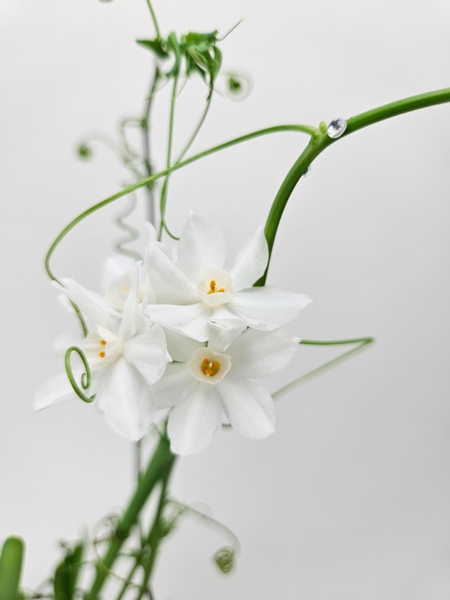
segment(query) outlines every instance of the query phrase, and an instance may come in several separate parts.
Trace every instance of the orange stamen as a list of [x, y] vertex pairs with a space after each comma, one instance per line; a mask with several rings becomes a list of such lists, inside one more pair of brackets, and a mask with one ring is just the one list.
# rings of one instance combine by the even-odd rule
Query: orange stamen
[[99, 355], [102, 359], [103, 358], [106, 356], [106, 353], [102, 351], [102, 352], [99, 353]]
[[226, 292], [225, 291], [225, 289], [223, 288], [216, 290], [216, 282], [215, 280], [211, 280], [210, 283], [210, 289], [208, 290], [208, 294], [217, 293], [217, 292], [222, 293]]
[[202, 361], [201, 366], [201, 368], [202, 372], [206, 375], [212, 376], [216, 375], [220, 368], [220, 363], [217, 361], [213, 361], [207, 358], [206, 358]]
[[107, 344], [107, 341], [103, 339], [101, 341], [100, 339], [100, 344], [104, 346]]

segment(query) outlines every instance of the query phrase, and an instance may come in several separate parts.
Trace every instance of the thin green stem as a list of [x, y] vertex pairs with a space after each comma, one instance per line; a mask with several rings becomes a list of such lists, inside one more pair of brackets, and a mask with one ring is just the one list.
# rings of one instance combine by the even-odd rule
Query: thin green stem
[[135, 586], [133, 580], [135, 573], [140, 565], [140, 557], [137, 557], [135, 562], [132, 566], [128, 575], [124, 581], [116, 600], [122, 600], [125, 594], [130, 586], [131, 585]]
[[312, 370], [289, 383], [272, 394], [272, 398], [275, 400], [284, 394], [313, 377], [318, 375], [337, 364], [355, 354], [374, 341], [373, 337], [367, 337], [363, 338], [358, 338], [343, 340], [324, 341], [306, 340], [301, 340], [300, 344], [306, 345], [323, 346], [331, 346], [340, 345], [357, 344], [357, 346], [335, 358]]
[[[171, 170], [174, 123], [176, 100], [177, 96], [178, 78], [178, 74], [176, 74], [174, 78], [170, 107], [169, 121], [168, 140], [166, 164], [166, 169]], [[161, 241], [163, 229], [167, 229], [165, 221], [165, 214], [170, 172], [166, 177], [162, 188], [160, 200], [160, 223], [158, 235], [158, 241]]]
[[175, 456], [171, 453], [168, 439], [165, 435], [161, 435], [160, 441], [146, 471], [143, 475], [131, 501], [119, 522], [115, 530], [115, 534], [110, 541], [104, 557], [96, 563], [96, 575], [92, 586], [90, 592], [86, 595], [85, 600], [97, 600], [100, 592], [123, 545], [130, 533], [132, 528], [137, 522], [139, 514], [151, 493], [157, 484], [167, 478], [175, 462]]
[[148, 589], [155, 564], [159, 546], [162, 538], [161, 533], [163, 511], [167, 501], [167, 488], [170, 475], [169, 471], [166, 476], [162, 481], [159, 500], [152, 526], [149, 533], [146, 544], [150, 551], [147, 561], [143, 562], [144, 571], [144, 575], [139, 594], [136, 598], [136, 600], [140, 600]]
[[[142, 120], [143, 145], [144, 149], [144, 164], [146, 171], [147, 177], [152, 176], [153, 170], [151, 158], [150, 141], [150, 116], [154, 98], [161, 75], [158, 65], [156, 64], [151, 83], [148, 98], [147, 96], [144, 112], [144, 116]], [[153, 184], [146, 185], [147, 195], [148, 217], [148, 221], [154, 225], [155, 225], [154, 189]]]
[[320, 124], [318, 134], [312, 137], [309, 143], [292, 167], [285, 178], [274, 200], [266, 222], [265, 233], [269, 248], [269, 262], [264, 274], [255, 285], [260, 286], [265, 285], [271, 256], [276, 235], [280, 221], [286, 205], [301, 176], [305, 174], [312, 163], [327, 147], [360, 129], [395, 116], [423, 108], [448, 102], [450, 101], [450, 88], [444, 89], [415, 96], [391, 103], [363, 113], [347, 120], [347, 128], [343, 135], [336, 139], [332, 139], [327, 135], [325, 122]]
[[180, 163], [192, 145], [196, 138], [204, 123], [210, 108], [212, 100], [212, 95], [211, 91], [208, 95], [205, 107], [201, 117], [193, 133], [185, 146], [176, 160], [175, 163], [176, 164]]
[[156, 34], [156, 35], [159, 39], [161, 36], [160, 31], [154, 10], [151, 3], [151, 0], [146, 0], [152, 19], [155, 28]]

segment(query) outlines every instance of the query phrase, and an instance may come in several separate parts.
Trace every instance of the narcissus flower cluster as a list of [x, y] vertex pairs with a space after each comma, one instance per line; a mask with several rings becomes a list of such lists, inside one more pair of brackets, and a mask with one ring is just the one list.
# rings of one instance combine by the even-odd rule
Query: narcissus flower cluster
[[[142, 264], [122, 256], [108, 261], [104, 295], [88, 290], [72, 280], [64, 279], [58, 289], [79, 307], [90, 326], [82, 347], [93, 375], [89, 393], [96, 393], [96, 401], [112, 428], [131, 440], [138, 440], [147, 433], [157, 410], [169, 409], [168, 432], [173, 452], [183, 455], [201, 451], [210, 443], [215, 432], [226, 420], [242, 435], [253, 438], [263, 438], [274, 432], [274, 404], [269, 392], [256, 381], [285, 366], [295, 353], [299, 340], [284, 328], [310, 301], [307, 296], [270, 287], [251, 287], [265, 272], [269, 257], [267, 243], [261, 227], [239, 253], [233, 265], [228, 268], [226, 261], [226, 245], [223, 235], [211, 221], [202, 215], [191, 213], [181, 235], [177, 248], [173, 250], [151, 238]], [[35, 399], [36, 410], [76, 396], [65, 373], [53, 378], [40, 388]], [[80, 377], [83, 372], [74, 370], [74, 375]]]

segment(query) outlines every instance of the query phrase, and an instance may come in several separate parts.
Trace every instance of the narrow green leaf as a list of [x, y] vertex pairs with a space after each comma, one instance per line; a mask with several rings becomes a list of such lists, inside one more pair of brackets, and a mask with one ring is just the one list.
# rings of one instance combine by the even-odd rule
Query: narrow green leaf
[[153, 52], [157, 56], [162, 59], [168, 59], [169, 55], [163, 46], [163, 41], [159, 39], [154, 40], [136, 40], [136, 43], [145, 48]]
[[11, 536], [4, 542], [0, 560], [0, 600], [18, 600], [19, 596], [19, 587], [23, 560], [24, 548], [24, 543], [22, 539], [18, 537]]
[[74, 600], [77, 581], [80, 572], [84, 546], [82, 542], [80, 542], [73, 548], [68, 549], [66, 555], [63, 560], [58, 566], [55, 572], [54, 581], [54, 586], [55, 600]]

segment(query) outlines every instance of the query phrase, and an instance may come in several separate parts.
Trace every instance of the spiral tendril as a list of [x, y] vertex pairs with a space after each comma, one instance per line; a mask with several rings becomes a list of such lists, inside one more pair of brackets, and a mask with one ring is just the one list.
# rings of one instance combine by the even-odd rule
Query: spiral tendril
[[[96, 393], [89, 397], [84, 394], [83, 390], [87, 390], [90, 386], [91, 382], [91, 371], [86, 356], [80, 348], [72, 345], [65, 353], [65, 367], [67, 375], [73, 389], [80, 399], [87, 403], [91, 403], [95, 399]], [[75, 379], [71, 365], [71, 356], [73, 352], [77, 353], [81, 360], [86, 371], [81, 376], [81, 389]]]
[[125, 218], [132, 214], [136, 207], [137, 199], [135, 194], [131, 194], [128, 199], [126, 207], [116, 215], [114, 221], [117, 227], [123, 231], [125, 235], [118, 239], [115, 244], [114, 247], [117, 253], [130, 257], [138, 261], [142, 259], [141, 255], [137, 252], [131, 249], [123, 247], [127, 244], [131, 243], [139, 238], [139, 231], [135, 227], [124, 221]]

